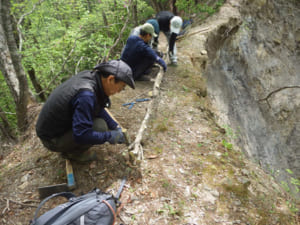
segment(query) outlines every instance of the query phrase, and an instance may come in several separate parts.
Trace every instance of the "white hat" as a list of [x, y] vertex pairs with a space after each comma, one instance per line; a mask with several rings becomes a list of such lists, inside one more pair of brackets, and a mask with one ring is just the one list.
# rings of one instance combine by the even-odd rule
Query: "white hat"
[[182, 20], [179, 16], [175, 16], [171, 19], [170, 23], [171, 23], [170, 29], [171, 33], [174, 33], [179, 34], [182, 24]]

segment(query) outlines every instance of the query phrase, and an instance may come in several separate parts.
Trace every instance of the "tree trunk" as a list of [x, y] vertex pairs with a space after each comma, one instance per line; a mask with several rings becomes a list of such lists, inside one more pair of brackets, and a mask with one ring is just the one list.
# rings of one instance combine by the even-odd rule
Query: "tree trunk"
[[160, 8], [159, 3], [155, 0], [150, 0], [152, 7], [155, 9], [156, 13], [160, 11], [161, 11]]
[[0, 0], [0, 68], [3, 75], [13, 97], [15, 103], [17, 118], [17, 123], [19, 131], [22, 132], [26, 130], [27, 126], [27, 106], [29, 95], [28, 85], [25, 72], [22, 66], [21, 62], [21, 58], [17, 48], [16, 40], [13, 33], [12, 24], [12, 18], [10, 14], [10, 1], [4, 0]]
[[134, 27], [138, 26], [139, 23], [138, 18], [137, 5], [137, 1], [135, 1], [137, 0], [133, 1], [132, 9], [132, 13], [133, 17]]
[[32, 83], [35, 90], [38, 95], [38, 97], [41, 99], [39, 100], [45, 101], [46, 99], [44, 92], [40, 84], [35, 75], [35, 71], [31, 66], [31, 68], [28, 72], [31, 82]]
[[106, 27], [108, 27], [108, 21], [106, 15], [104, 11], [102, 11], [103, 22]]
[[0, 108], [0, 118], [2, 122], [1, 124], [0, 122], [0, 130], [2, 134], [2, 138], [3, 137], [6, 139], [11, 141], [12, 140], [16, 140], [16, 137], [14, 133], [13, 134], [13, 129], [12, 129], [8, 120], [6, 116], [4, 111], [3, 111], [1, 107]]
[[172, 0], [172, 6], [171, 7], [174, 15], [178, 15], [178, 13], [176, 5], [176, 0]]
[[152, 7], [155, 9], [156, 13], [157, 13], [164, 10], [169, 11], [171, 10], [170, 5], [171, 7], [171, 2], [174, 0], [169, 0], [165, 2], [162, 2], [158, 0], [150, 0]]

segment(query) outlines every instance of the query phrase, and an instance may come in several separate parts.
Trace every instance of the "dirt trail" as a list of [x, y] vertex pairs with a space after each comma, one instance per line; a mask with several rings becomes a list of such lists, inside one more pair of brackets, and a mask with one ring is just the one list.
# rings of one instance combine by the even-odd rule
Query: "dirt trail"
[[[143, 139], [144, 159], [139, 166], [135, 168], [128, 166], [128, 160], [124, 152], [126, 145], [103, 145], [94, 147], [102, 160], [88, 164], [78, 164], [73, 162], [75, 177], [77, 184], [76, 194], [86, 193], [96, 187], [104, 191], [116, 192], [122, 177], [127, 176], [128, 181], [121, 200], [125, 203], [116, 224], [156, 224], [195, 224], [199, 225], [228, 224], [296, 224], [296, 219], [286, 204], [288, 198], [277, 184], [254, 164], [247, 161], [241, 152], [237, 151], [230, 143], [235, 134], [229, 127], [217, 125], [205, 91], [205, 83], [201, 76], [207, 58], [204, 46], [205, 37], [196, 35], [190, 38], [178, 40], [179, 63], [178, 67], [168, 67], [163, 79], [156, 107], [151, 117]], [[45, 150], [35, 134], [33, 122], [23, 143], [6, 147], [13, 151], [0, 161], [1, 165], [0, 202], [1, 224], [28, 224], [39, 202], [37, 190], [37, 186], [64, 183], [66, 180], [64, 160], [57, 154]], [[138, 98], [148, 98], [153, 82], [137, 82], [136, 90], [128, 89], [112, 98], [112, 106], [110, 110], [121, 124], [127, 129], [133, 141], [145, 114], [148, 102], [136, 103], [130, 110], [121, 104], [131, 102]], [[166, 51], [166, 41], [161, 34], [160, 49]], [[31, 107], [33, 117], [37, 115], [40, 106]], [[46, 207], [52, 207], [62, 201], [60, 199], [49, 203]]]

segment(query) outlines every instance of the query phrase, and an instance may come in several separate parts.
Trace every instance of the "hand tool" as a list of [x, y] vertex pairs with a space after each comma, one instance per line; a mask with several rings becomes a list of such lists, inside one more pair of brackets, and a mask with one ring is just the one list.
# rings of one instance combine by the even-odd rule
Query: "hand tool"
[[128, 106], [129, 105], [128, 109], [130, 109], [134, 106], [135, 102], [128, 102], [130, 103], [125, 103], [121, 106]]
[[38, 187], [38, 190], [40, 199], [43, 199], [55, 193], [68, 191], [73, 190], [76, 188], [76, 187], [73, 170], [70, 160], [66, 159], [66, 167], [67, 183], [58, 184], [54, 185], [45, 186], [41, 187]]
[[135, 104], [139, 102], [149, 101], [152, 99], [148, 98], [139, 98], [141, 99], [137, 99], [133, 102], [125, 103], [121, 105], [124, 106], [128, 106], [129, 105], [128, 109], [131, 109], [134, 105]]
[[66, 159], [66, 165], [67, 179], [67, 183], [69, 190], [75, 189], [76, 187], [74, 175], [72, 165], [69, 159]]
[[141, 99], [137, 99], [134, 101], [139, 102], [150, 101], [152, 99], [148, 98], [139, 98]]

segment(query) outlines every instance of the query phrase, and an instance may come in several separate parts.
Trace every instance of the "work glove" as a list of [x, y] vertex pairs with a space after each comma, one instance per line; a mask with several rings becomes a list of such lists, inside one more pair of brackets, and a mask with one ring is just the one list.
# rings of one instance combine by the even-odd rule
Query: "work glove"
[[119, 129], [110, 131], [111, 135], [111, 138], [107, 141], [111, 144], [120, 144], [125, 143], [125, 137], [121, 129], [121, 128]]
[[157, 51], [159, 50], [154, 50], [159, 57], [163, 58], [163, 52]]
[[163, 68], [164, 72], [166, 72], [167, 68], [167, 66], [164, 60], [158, 56], [157, 57], [157, 63], [161, 65]]
[[119, 125], [113, 130], [117, 131], [122, 132], [122, 129]]

